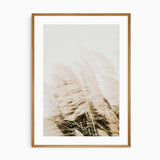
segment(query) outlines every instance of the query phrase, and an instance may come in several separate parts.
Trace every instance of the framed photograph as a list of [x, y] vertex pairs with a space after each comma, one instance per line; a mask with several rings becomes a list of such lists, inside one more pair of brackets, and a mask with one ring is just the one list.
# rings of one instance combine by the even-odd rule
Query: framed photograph
[[34, 13], [32, 16], [32, 147], [131, 147], [131, 121], [130, 91], [130, 70], [131, 30], [130, 25], [131, 21], [131, 17], [130, 13]]

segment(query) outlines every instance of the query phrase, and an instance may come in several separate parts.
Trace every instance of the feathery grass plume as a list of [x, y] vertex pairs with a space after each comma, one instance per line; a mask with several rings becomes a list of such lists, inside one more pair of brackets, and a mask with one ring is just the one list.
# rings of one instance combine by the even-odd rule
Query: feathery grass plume
[[113, 66], [107, 58], [101, 54], [96, 52], [86, 52], [88, 53], [87, 56], [89, 57], [88, 60], [91, 65], [93, 68], [96, 74], [97, 79], [99, 83], [99, 86], [104, 97], [108, 100], [110, 104], [112, 109], [119, 118], [119, 82], [117, 74]]
[[[55, 117], [59, 118], [59, 114], [61, 114], [60, 118], [61, 117], [65, 120], [67, 120], [74, 121], [77, 116], [84, 113], [86, 111], [85, 108], [85, 98], [82, 91], [81, 85], [75, 76], [70, 69], [65, 66], [58, 64], [60, 65], [56, 65], [57, 73], [58, 74], [54, 75], [54, 95], [53, 95], [55, 98], [56, 96], [54, 105], [55, 105], [58, 112], [61, 112]], [[76, 108], [79, 108], [79, 112], [75, 111], [78, 109]]]
[[91, 59], [90, 61], [92, 64], [93, 68], [97, 74], [101, 83], [99, 83], [99, 85], [102, 91], [102, 93], [107, 100], [108, 100], [111, 105], [119, 105], [119, 82], [118, 77], [115, 70], [113, 66], [107, 58], [101, 54], [96, 52], [92, 52], [89, 54]]

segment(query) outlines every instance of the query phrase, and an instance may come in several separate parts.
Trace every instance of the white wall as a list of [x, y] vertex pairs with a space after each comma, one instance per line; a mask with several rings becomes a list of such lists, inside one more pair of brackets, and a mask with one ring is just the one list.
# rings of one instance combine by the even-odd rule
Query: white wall
[[[159, 114], [160, 110], [159, 102], [160, 96], [160, 46], [160, 13], [158, 0], [147, 1], [145, 0], [120, 0], [122, 1], [116, 0], [98, 0], [97, 2], [92, 0], [82, 0], [78, 1], [72, 0], [47, 0], [43, 1], [37, 0], [1, 0], [0, 5], [0, 87], [0, 159], [5, 160], [15, 159], [19, 160], [38, 159], [79, 159], [105, 159], [109, 158], [114, 160], [121, 159], [125, 160], [146, 159], [159, 159], [160, 157], [159, 151], [160, 137], [160, 118]], [[31, 148], [31, 65], [31, 12], [132, 12], [132, 148], [102, 148], [78, 149], [48, 148]]]

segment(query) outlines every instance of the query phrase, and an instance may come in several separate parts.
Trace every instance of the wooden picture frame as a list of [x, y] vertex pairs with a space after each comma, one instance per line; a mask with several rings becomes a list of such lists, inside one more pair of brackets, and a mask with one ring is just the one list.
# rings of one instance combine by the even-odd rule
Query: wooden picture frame
[[[129, 13], [33, 13], [32, 16], [32, 147], [131, 147], [131, 14]], [[70, 144], [66, 143], [60, 144], [49, 143], [49, 144], [41, 142], [42, 143], [38, 143], [38, 139], [36, 133], [38, 132], [36, 129], [36, 125], [38, 125], [36, 118], [38, 114], [36, 109], [37, 101], [37, 94], [36, 96], [37, 84], [36, 86], [37, 78], [34, 76], [39, 74], [36, 72], [43, 72], [36, 65], [38, 61], [36, 54], [37, 54], [37, 47], [42, 42], [38, 43], [37, 42], [37, 34], [38, 34], [37, 30], [38, 26], [38, 22], [37, 17], [44, 19], [47, 17], [56, 17], [58, 20], [58, 17], [69, 17], [87, 17], [91, 18], [96, 17], [97, 19], [100, 17], [110, 17], [110, 19], [117, 17], [124, 18], [123, 17], [127, 18], [125, 24], [127, 24], [127, 31], [125, 31], [127, 36], [127, 49], [126, 47], [127, 53], [127, 67], [128, 65], [127, 72], [128, 72], [127, 79], [127, 95], [126, 99], [127, 105], [127, 115], [126, 115], [128, 120], [126, 128], [127, 128], [127, 134], [126, 132], [127, 137], [125, 137], [127, 142], [128, 143], [122, 144], [119, 143], [115, 144], [87, 144], [74, 144], [76, 143]], [[74, 23], [74, 19], [72, 23], [73, 25]], [[124, 35], [119, 35], [122, 36]]]

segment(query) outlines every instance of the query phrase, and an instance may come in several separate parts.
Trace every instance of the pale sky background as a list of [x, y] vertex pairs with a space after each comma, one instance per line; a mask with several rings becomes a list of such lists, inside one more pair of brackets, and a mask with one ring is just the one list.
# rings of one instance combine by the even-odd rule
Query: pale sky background
[[85, 55], [87, 51], [91, 52], [94, 51], [98, 52], [105, 56], [111, 62], [115, 69], [117, 73], [118, 76], [119, 74], [119, 25], [108, 25], [102, 24], [104, 25], [98, 25], [95, 24], [91, 25], [44, 25], [44, 83], [50, 84], [52, 80], [53, 81], [52, 77], [54, 68], [54, 63], [59, 63], [69, 65], [75, 60], [79, 59], [80, 56]]

